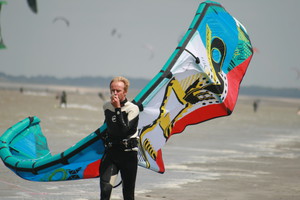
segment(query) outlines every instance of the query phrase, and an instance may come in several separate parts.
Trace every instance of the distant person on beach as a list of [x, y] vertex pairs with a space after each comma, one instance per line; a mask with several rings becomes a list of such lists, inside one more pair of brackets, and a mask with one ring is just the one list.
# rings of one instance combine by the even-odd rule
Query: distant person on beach
[[65, 109], [67, 106], [67, 95], [65, 91], [63, 91], [60, 97], [60, 106], [61, 108], [64, 104]]
[[101, 92], [98, 93], [99, 98], [103, 101], [105, 101], [105, 97], [103, 93]]
[[138, 161], [137, 157], [138, 143], [138, 133], [137, 128], [139, 116], [139, 110], [138, 106], [128, 101], [126, 97], [130, 83], [125, 77], [114, 77], [110, 83], [110, 88], [111, 96], [110, 101], [104, 104], [103, 107], [105, 117], [105, 121], [107, 125], [107, 131], [102, 138], [105, 143], [106, 151], [100, 166], [100, 200], [109, 200], [111, 195], [112, 190], [114, 183], [119, 171], [121, 176], [123, 188], [123, 196], [124, 200], [134, 200], [134, 195]]
[[254, 112], [257, 112], [259, 101], [260, 100], [255, 100], [253, 103], [253, 108]]

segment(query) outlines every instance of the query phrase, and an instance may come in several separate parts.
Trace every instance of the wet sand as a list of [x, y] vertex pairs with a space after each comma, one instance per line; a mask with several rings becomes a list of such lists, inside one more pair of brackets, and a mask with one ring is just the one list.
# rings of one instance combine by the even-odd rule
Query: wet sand
[[[191, 183], [183, 185], [179, 188], [167, 189], [162, 189], [156, 190], [138, 197], [139, 200], [161, 200], [165, 199], [172, 200], [179, 200], [183, 199], [188, 200], [196, 200], [200, 199], [207, 200], [300, 200], [300, 158], [294, 158], [290, 159], [286, 158], [272, 158], [260, 158], [243, 160], [242, 158], [238, 160], [233, 160], [209, 164], [211, 171], [217, 173], [221, 171], [226, 173], [217, 180], [207, 180], [200, 182]], [[244, 175], [245, 171], [249, 172], [249, 175]], [[195, 167], [194, 165], [190, 165], [190, 167]], [[196, 167], [204, 167], [199, 165]]]
[[[136, 200], [162, 200], [166, 199], [171, 200], [197, 200], [201, 199], [210, 200], [300, 200], [300, 172], [299, 168], [300, 164], [300, 158], [258, 158], [249, 160], [239, 159], [209, 164], [210, 172], [221, 172], [227, 174], [220, 177], [216, 180], [207, 180], [200, 182], [189, 183], [176, 188], [168, 188], [156, 189], [148, 193], [136, 194]], [[90, 196], [83, 195], [77, 190], [72, 193], [67, 193], [64, 189], [63, 185], [71, 183], [57, 183], [47, 183], [49, 190], [42, 190], [36, 182], [34, 187], [30, 187], [33, 183], [23, 180], [12, 181], [9, 177], [13, 176], [11, 173], [10, 176], [5, 176], [1, 175], [0, 183], [0, 200], [17, 199], [72, 199], [83, 200], [88, 199], [92, 200], [97, 199], [98, 193], [97, 181], [93, 181], [95, 186], [90, 191]], [[204, 166], [191, 164], [190, 167], [202, 167]], [[1, 174], [4, 172], [2, 165], [0, 169]], [[51, 188], [57, 192], [50, 192]], [[244, 175], [246, 171], [250, 174]], [[117, 197], [111, 199], [121, 199]]]

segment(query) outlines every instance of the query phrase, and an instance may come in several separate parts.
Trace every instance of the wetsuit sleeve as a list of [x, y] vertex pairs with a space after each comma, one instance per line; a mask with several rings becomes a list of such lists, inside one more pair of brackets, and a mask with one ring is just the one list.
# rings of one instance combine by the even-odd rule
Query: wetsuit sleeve
[[117, 119], [117, 121], [122, 130], [123, 133], [127, 133], [132, 131], [133, 133], [136, 131], [138, 123], [139, 111], [138, 107], [137, 106], [133, 106], [129, 111], [127, 114], [127, 118], [126, 120], [126, 115], [123, 115], [121, 111], [121, 108], [116, 108], [115, 111]]

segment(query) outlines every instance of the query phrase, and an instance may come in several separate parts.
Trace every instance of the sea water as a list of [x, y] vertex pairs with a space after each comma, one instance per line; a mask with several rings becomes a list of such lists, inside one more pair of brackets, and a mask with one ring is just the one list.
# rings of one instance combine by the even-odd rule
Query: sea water
[[[193, 126], [188, 126], [181, 134], [173, 135], [162, 149], [166, 172], [162, 175], [139, 166], [136, 187], [136, 195], [142, 195], [146, 192], [159, 188], [178, 188], [187, 183], [218, 179], [222, 176], [222, 172], [216, 172], [209, 167], [209, 163], [240, 160], [246, 161], [247, 159], [263, 157], [275, 157], [292, 158], [300, 156], [299, 148], [294, 148], [290, 145], [284, 145], [300, 140], [300, 117], [297, 113], [300, 103], [300, 99], [274, 98], [260, 98], [258, 109], [255, 113], [252, 104], [257, 97], [240, 96], [234, 111], [231, 116], [223, 117], [207, 121]], [[13, 124], [29, 116], [35, 115], [41, 119], [41, 126], [44, 134], [48, 140], [48, 144], [52, 154], [57, 154], [70, 147], [102, 125], [104, 116], [102, 108], [103, 102], [98, 96], [96, 92], [92, 92], [81, 89], [67, 91], [67, 107], [60, 107], [56, 93], [48, 89], [43, 91], [34, 91], [26, 90], [22, 93], [16, 90], [2, 90], [0, 92], [0, 130], [1, 134]], [[99, 179], [93, 179], [59, 182], [50, 182], [42, 183], [25, 181], [17, 176], [2, 164], [0, 164], [0, 199], [78, 199], [99, 199]], [[122, 190], [120, 186], [113, 190], [112, 199], [122, 199]], [[254, 172], [243, 172], [242, 176], [251, 176]]]

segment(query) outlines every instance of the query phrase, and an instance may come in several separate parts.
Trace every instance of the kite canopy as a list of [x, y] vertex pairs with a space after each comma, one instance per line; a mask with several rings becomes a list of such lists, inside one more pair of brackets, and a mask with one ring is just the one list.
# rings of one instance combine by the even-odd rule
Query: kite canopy
[[[139, 160], [139, 165], [160, 173], [165, 171], [162, 155], [162, 147], [172, 135], [183, 132], [186, 126], [200, 123], [207, 120], [231, 114], [235, 106], [238, 97], [239, 87], [253, 54], [251, 43], [244, 26], [227, 12], [218, 2], [207, 1], [201, 4], [189, 28], [176, 49], [161, 70], [137, 96], [133, 101], [140, 107], [139, 125], [138, 125], [140, 141], [138, 154]], [[41, 131], [38, 117], [24, 119], [6, 131], [0, 138], [0, 155], [4, 163], [19, 176], [26, 179], [36, 181], [57, 181], [99, 177], [99, 167], [104, 151], [104, 145], [100, 137], [106, 130], [106, 124], [70, 148], [60, 154], [52, 155], [48, 149], [46, 140]]]
[[143, 110], [140, 114], [139, 128], [140, 130], [140, 143], [141, 147], [139, 153], [140, 165], [158, 172], [164, 172], [164, 167], [161, 149], [166, 142], [173, 134], [180, 133], [184, 130], [186, 126], [199, 123], [213, 118], [230, 115], [234, 108], [238, 97], [239, 87], [253, 54], [251, 43], [244, 26], [227, 12], [219, 3], [211, 1], [201, 3], [193, 20], [187, 32], [182, 39], [178, 46], [160, 72], [140, 93], [134, 100], [138, 105], [142, 105]]

